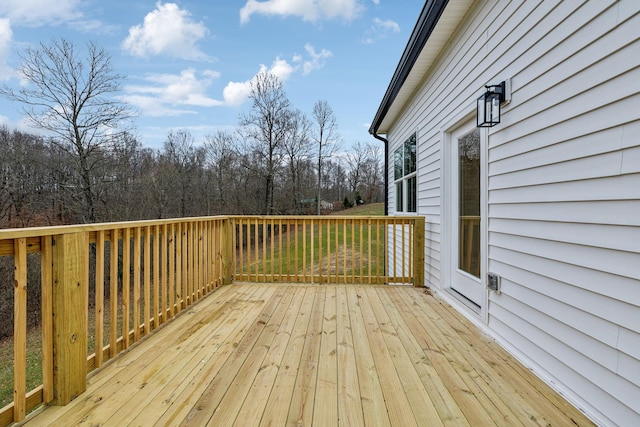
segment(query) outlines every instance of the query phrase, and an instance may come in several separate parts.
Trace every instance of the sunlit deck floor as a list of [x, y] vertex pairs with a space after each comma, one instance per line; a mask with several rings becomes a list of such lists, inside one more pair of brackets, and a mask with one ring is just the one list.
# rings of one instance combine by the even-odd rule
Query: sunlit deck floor
[[590, 425], [590, 421], [451, 308], [422, 289], [409, 287], [334, 285], [260, 285], [236, 284], [222, 288], [89, 377], [88, 390], [65, 407], [49, 407], [29, 419], [26, 425], [75, 425], [146, 426], [157, 425], [232, 426], [327, 426], [390, 425], [397, 426]]

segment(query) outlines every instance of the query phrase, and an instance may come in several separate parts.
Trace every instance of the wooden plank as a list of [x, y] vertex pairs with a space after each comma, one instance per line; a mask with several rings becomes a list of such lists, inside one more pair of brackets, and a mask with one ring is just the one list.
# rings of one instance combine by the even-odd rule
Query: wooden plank
[[[225, 286], [215, 293], [232, 288], [229, 292], [236, 294], [234, 309], [236, 313], [241, 309], [243, 316], [233, 316], [233, 322], [219, 330], [221, 338], [227, 337], [215, 347], [204, 346], [205, 353], [195, 355], [194, 359], [198, 366], [186, 373], [177, 372], [175, 379], [142, 410], [136, 419], [136, 425], [149, 425], [157, 422], [157, 425], [177, 425], [185, 418], [197, 403], [210, 389], [210, 384], [225, 367], [240, 345], [246, 335], [267, 303], [271, 300], [275, 292], [274, 288], [255, 286], [229, 287]], [[212, 335], [217, 338], [218, 334]]]
[[348, 426], [364, 426], [364, 422], [362, 402], [360, 395], [360, 386], [358, 378], [357, 359], [356, 352], [354, 346], [353, 329], [351, 324], [349, 307], [346, 288], [345, 286], [336, 287], [336, 300], [337, 316], [336, 320], [337, 358], [337, 391], [338, 413], [339, 425]]
[[[153, 338], [139, 342], [129, 351], [120, 356], [121, 363], [112, 363], [88, 378], [88, 384], [91, 390], [83, 398], [72, 401], [60, 411], [48, 411], [37, 417], [38, 425], [74, 425], [83, 421], [94, 421], [101, 417], [105, 421], [122, 413], [128, 416], [142, 410], [138, 399], [144, 398], [152, 388], [142, 392], [148, 382], [156, 381], [161, 384], [166, 379], [165, 375], [171, 369], [163, 369], [169, 362], [174, 362], [189, 358], [181, 357], [184, 352], [183, 345], [188, 345], [199, 338], [197, 331], [206, 322], [198, 323], [200, 320], [224, 315], [224, 308], [220, 309], [226, 300], [234, 296], [221, 291], [220, 300], [214, 300], [211, 307], [205, 304], [192, 308], [190, 316], [186, 313], [159, 330]], [[156, 419], [162, 414], [156, 412], [152, 415]], [[197, 344], [189, 347], [196, 348]], [[190, 322], [195, 321], [195, 325]], [[161, 399], [158, 403], [163, 403]]]
[[[236, 326], [242, 323], [235, 314], [239, 310], [248, 310], [258, 299], [248, 298], [241, 302], [234, 300], [239, 295], [231, 291], [221, 297], [216, 303], [200, 308], [197, 312], [191, 308], [183, 315], [195, 317], [197, 322], [187, 321], [184, 328], [170, 338], [165, 335], [163, 342], [149, 345], [145, 353], [129, 363], [136, 364], [135, 368], [128, 368], [136, 374], [127, 376], [124, 372], [99, 389], [100, 394], [112, 396], [110, 406], [100, 405], [99, 401], [93, 405], [84, 405], [82, 413], [74, 411], [74, 417], [90, 425], [105, 420], [107, 425], [147, 425], [151, 423], [144, 420], [148, 415], [157, 420], [163, 409], [167, 408], [167, 397], [179, 390], [185, 390], [185, 382], [187, 385], [208, 366], [202, 361], [208, 361], [226, 340], [230, 332], [235, 330]], [[124, 405], [126, 400], [126, 409], [112, 411], [112, 406]], [[215, 327], [210, 329], [211, 322], [215, 322]], [[152, 358], [146, 354], [156, 354]]]
[[318, 368], [316, 392], [314, 403], [313, 418], [313, 422], [319, 425], [331, 425], [338, 417], [338, 403], [336, 397], [338, 393], [337, 345], [336, 292], [336, 288], [332, 286], [326, 288], [323, 319]]
[[14, 346], [13, 370], [14, 376], [13, 381], [14, 385], [13, 402], [14, 400], [13, 417], [14, 421], [20, 421], [24, 419], [26, 414], [26, 387], [27, 365], [27, 343], [26, 341], [27, 329], [27, 259], [26, 238], [17, 238], [14, 243], [14, 319], [13, 348]]
[[353, 346], [356, 357], [356, 365], [359, 387], [359, 393], [362, 404], [363, 417], [365, 425], [376, 426], [390, 426], [391, 424], [380, 382], [371, 348], [368, 341], [366, 329], [361, 307], [361, 299], [366, 297], [365, 293], [352, 286], [346, 288], [349, 313], [349, 318], [353, 340]]
[[[474, 379], [476, 375], [474, 369], [465, 362], [456, 351], [452, 351], [448, 336], [442, 333], [435, 325], [440, 316], [429, 316], [425, 309], [429, 307], [421, 303], [417, 290], [405, 294], [411, 298], [408, 302], [393, 295], [401, 290], [391, 288], [390, 297], [400, 307], [413, 313], [413, 317], [407, 317], [406, 321], [423, 350], [442, 379], [449, 391], [454, 397], [465, 417], [471, 425], [492, 425], [510, 423], [519, 424], [518, 420], [513, 419], [513, 415], [508, 421], [497, 406]], [[429, 329], [425, 329], [425, 325], [430, 325]]]
[[50, 403], [53, 399], [53, 296], [53, 275], [52, 266], [53, 260], [52, 236], [45, 236], [41, 238], [41, 302], [42, 306], [41, 310], [42, 334], [42, 366], [43, 388], [43, 403]]
[[419, 426], [416, 420], [409, 400], [403, 389], [403, 384], [396, 371], [393, 360], [386, 343], [382, 331], [379, 327], [372, 307], [366, 289], [372, 290], [373, 288], [356, 287], [357, 291], [363, 296], [360, 300], [360, 306], [365, 326], [366, 333], [368, 338], [380, 383], [381, 389], [385, 399], [391, 425], [414, 426]]
[[[404, 392], [413, 411], [414, 416], [418, 425], [442, 426], [441, 418], [427, 390], [427, 386], [422, 383], [418, 373], [415, 368], [415, 364], [420, 363], [420, 360], [412, 360], [408, 354], [405, 347], [398, 336], [403, 333], [401, 329], [405, 327], [404, 322], [395, 323], [390, 320], [387, 310], [393, 310], [393, 305], [386, 308], [380, 299], [376, 288], [371, 288], [368, 293], [370, 303], [389, 353]], [[382, 292], [388, 292], [385, 288]]]
[[[283, 364], [286, 350], [294, 332], [294, 328], [298, 323], [297, 318], [302, 306], [305, 293], [305, 288], [291, 287], [285, 290], [292, 298], [273, 339], [269, 345], [264, 359], [253, 380], [251, 387], [247, 392], [242, 405], [237, 414], [237, 420], [246, 426], [260, 426], [262, 415], [266, 411], [268, 401], [274, 391], [275, 383], [279, 375], [285, 371]], [[286, 417], [288, 407], [281, 409], [281, 413]], [[293, 389], [293, 383], [291, 383], [290, 391]], [[216, 413], [216, 422], [218, 422], [218, 417]], [[283, 299], [282, 305], [287, 302]]]
[[[269, 321], [272, 314], [278, 307], [283, 296], [283, 292], [277, 292], [271, 298], [268, 304], [259, 315], [257, 320], [243, 338], [220, 371], [221, 374], [215, 377], [210, 383], [200, 398], [195, 405], [187, 415], [183, 421], [182, 425], [194, 425], [199, 426], [207, 424], [210, 420], [212, 415], [236, 379], [244, 364], [254, 350], [255, 345]], [[255, 361], [255, 356], [251, 356], [251, 361]], [[237, 379], [241, 380], [244, 378], [240, 377]]]
[[[235, 420], [243, 402], [261, 370], [265, 369], [267, 365], [266, 359], [268, 352], [272, 347], [277, 332], [285, 320], [285, 316], [293, 298], [294, 293], [283, 288], [279, 288], [275, 295], [280, 299], [274, 309], [261, 313], [261, 317], [267, 322], [258, 339], [230, 384], [220, 402], [212, 413], [206, 415], [211, 417], [207, 425], [213, 426], [224, 425], [231, 425]], [[250, 402], [253, 406], [256, 402]]]
[[285, 425], [287, 417], [298, 372], [304, 368], [301, 364], [302, 356], [312, 311], [315, 304], [316, 290], [310, 287], [300, 288], [305, 290], [301, 305], [297, 314], [294, 329], [289, 340], [276, 378], [263, 414], [260, 420], [260, 426], [280, 426]]
[[416, 322], [414, 314], [407, 310], [406, 306], [398, 304], [391, 296], [400, 297], [401, 292], [385, 289], [384, 291], [378, 290], [377, 294], [386, 310], [390, 321], [397, 333], [398, 338], [406, 350], [411, 359], [411, 364], [416, 370], [425, 388], [429, 394], [429, 399], [433, 404], [444, 425], [453, 427], [470, 425], [452, 395], [447, 388], [427, 355], [422, 349], [408, 324]]
[[317, 376], [319, 360], [326, 289], [326, 287], [318, 287], [316, 293], [316, 298], [310, 320], [300, 362], [300, 368], [297, 376], [287, 419], [287, 425], [312, 425]]
[[528, 417], [543, 425], [552, 424], [554, 420], [567, 417], [577, 420], [583, 418], [583, 414], [545, 384], [528, 369], [527, 369], [494, 342], [479, 335], [475, 327], [440, 303], [430, 305], [436, 313], [445, 320], [451, 331], [455, 331], [465, 339], [454, 342], [464, 343], [473, 347], [474, 353], [468, 353], [468, 357], [473, 366], [477, 366], [486, 382], [494, 385], [497, 390], [495, 394], [501, 396], [510, 407], [515, 408], [522, 412], [519, 416], [523, 418]]

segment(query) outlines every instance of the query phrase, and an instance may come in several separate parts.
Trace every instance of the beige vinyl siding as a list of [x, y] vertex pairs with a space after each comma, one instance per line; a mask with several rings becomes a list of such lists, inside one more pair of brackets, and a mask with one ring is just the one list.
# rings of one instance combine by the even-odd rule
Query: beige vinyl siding
[[446, 237], [442, 228], [443, 182], [442, 134], [473, 110], [475, 100], [486, 84], [512, 77], [512, 100], [503, 110], [503, 123], [488, 131], [487, 171], [488, 179], [488, 270], [502, 275], [503, 294], [491, 293], [487, 316], [489, 326], [505, 344], [598, 421], [614, 425], [640, 425], [640, 285], [640, 30], [640, 2], [635, 0], [563, 1], [495, 1], [477, 1], [387, 135], [394, 144], [418, 129], [418, 214], [426, 215], [426, 279], [430, 286], [443, 289], [448, 286], [441, 270]]

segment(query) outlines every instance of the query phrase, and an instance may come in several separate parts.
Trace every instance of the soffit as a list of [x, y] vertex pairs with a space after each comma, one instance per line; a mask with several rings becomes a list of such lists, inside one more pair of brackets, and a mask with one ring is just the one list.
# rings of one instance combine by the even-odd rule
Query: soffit
[[457, 28], [473, 3], [473, 0], [449, 0], [441, 16], [401, 87], [385, 115], [383, 116], [377, 129], [377, 134], [386, 134], [406, 105], [411, 99], [426, 75]]

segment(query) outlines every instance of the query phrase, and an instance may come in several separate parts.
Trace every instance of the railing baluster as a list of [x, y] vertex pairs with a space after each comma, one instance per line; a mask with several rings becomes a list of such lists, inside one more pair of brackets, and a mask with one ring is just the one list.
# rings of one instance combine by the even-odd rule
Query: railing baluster
[[118, 255], [119, 239], [119, 231], [115, 229], [111, 231], [110, 252], [110, 317], [111, 321], [110, 328], [110, 340], [109, 357], [112, 358], [117, 354], [118, 350], [117, 346], [118, 330], [118, 269], [119, 259]]
[[53, 326], [52, 322], [53, 316], [53, 280], [52, 263], [53, 259], [52, 248], [52, 236], [43, 236], [41, 239], [41, 290], [42, 306], [41, 310], [42, 322], [42, 366], [43, 388], [43, 403], [50, 403], [53, 399]]
[[153, 235], [152, 239], [153, 249], [153, 301], [154, 299], [153, 308], [153, 321], [154, 325], [153, 329], [157, 329], [160, 324], [160, 283], [159, 270], [160, 272], [159, 256], [160, 226], [156, 224], [153, 228]]
[[176, 266], [178, 257], [177, 250], [178, 246], [176, 240], [176, 224], [172, 223], [169, 228], [169, 232], [168, 236], [169, 242], [168, 261], [169, 271], [168, 290], [169, 318], [173, 317], [175, 312], [174, 309], [175, 292], [176, 284]]
[[98, 368], [102, 365], [103, 355], [104, 305], [104, 256], [105, 234], [105, 230], [98, 230], [96, 238], [96, 253], [95, 302], [95, 339], [94, 343], [95, 361], [95, 367]]
[[144, 335], [148, 335], [150, 332], [150, 323], [151, 301], [151, 288], [150, 284], [151, 276], [151, 230], [150, 226], [144, 227], [144, 243], [143, 252], [144, 260], [143, 283], [144, 305], [143, 315], [144, 321]]
[[182, 256], [181, 269], [182, 297], [182, 309], [186, 309], [190, 296], [190, 286], [189, 273], [190, 275], [189, 266], [189, 259], [190, 255], [189, 246], [189, 240], [188, 236], [192, 223], [190, 222], [183, 225], [181, 238]]
[[19, 238], [14, 240], [14, 264], [15, 268], [14, 283], [14, 392], [14, 421], [22, 421], [26, 415], [26, 373], [27, 366], [26, 353], [27, 349], [26, 340], [27, 308], [27, 263], [26, 238]]
[[122, 290], [123, 294], [122, 299], [122, 325], [123, 345], [123, 349], [128, 349], [130, 340], [129, 336], [130, 328], [130, 261], [131, 253], [131, 231], [128, 227], [123, 230], [123, 265], [122, 272], [123, 276], [122, 283]]
[[133, 331], [134, 343], [140, 340], [140, 330], [141, 320], [140, 322], [141, 306], [142, 302], [140, 293], [141, 281], [140, 275], [141, 273], [141, 230], [139, 226], [134, 229], [134, 239], [133, 243], [134, 247], [133, 254], [133, 319]]

